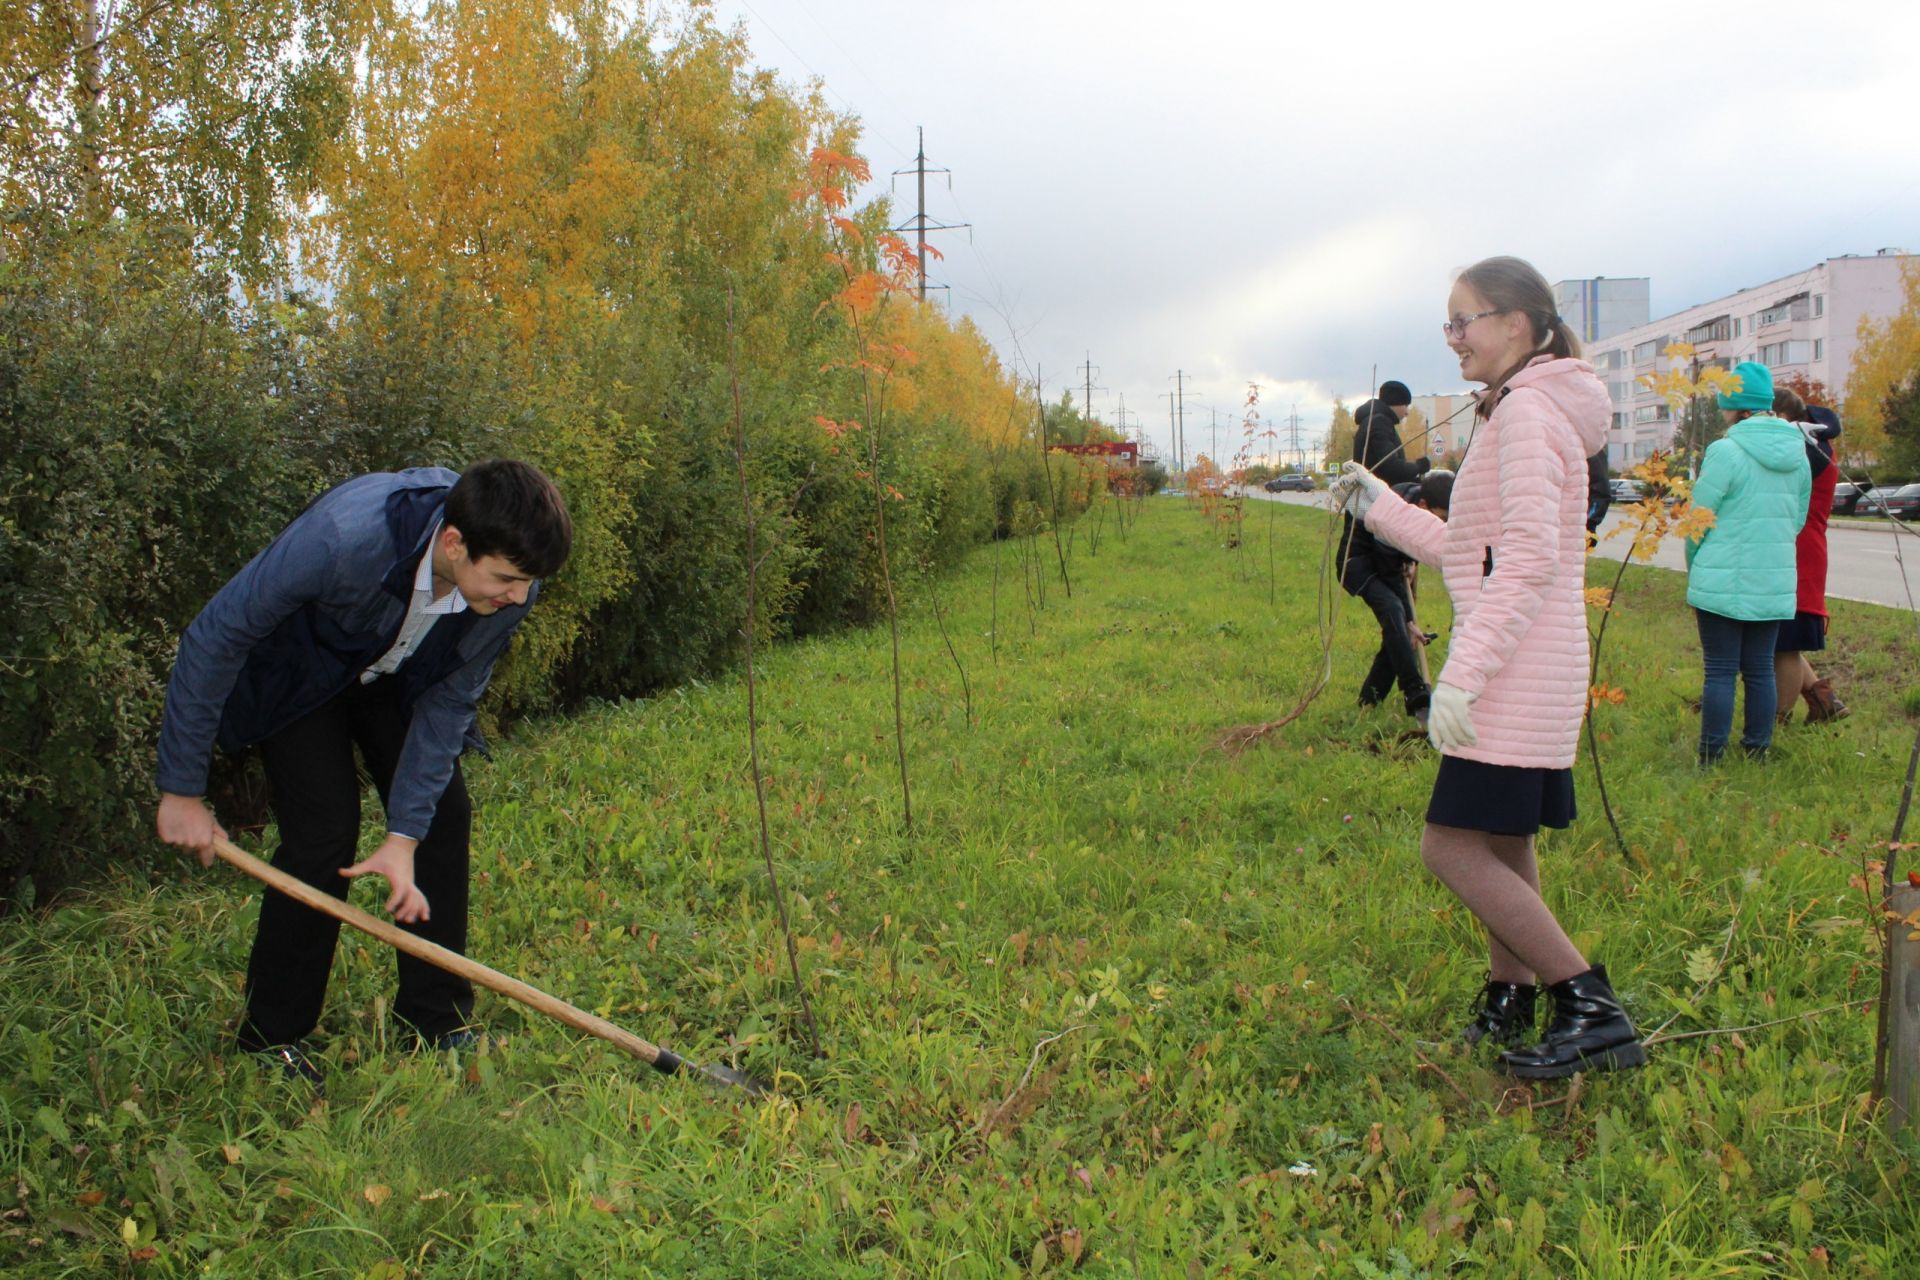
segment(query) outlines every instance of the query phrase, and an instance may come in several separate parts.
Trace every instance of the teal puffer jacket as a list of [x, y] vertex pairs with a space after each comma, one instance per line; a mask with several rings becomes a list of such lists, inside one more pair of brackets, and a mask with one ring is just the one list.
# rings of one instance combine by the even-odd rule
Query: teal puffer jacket
[[1734, 424], [1725, 437], [1709, 446], [1692, 496], [1693, 505], [1713, 511], [1716, 520], [1700, 541], [1688, 543], [1689, 584], [1687, 598], [1690, 605], [1728, 618], [1750, 621], [1793, 618], [1796, 602], [1795, 540], [1807, 514], [1811, 477], [1802, 433], [1791, 424], [1771, 416], [1754, 416]]

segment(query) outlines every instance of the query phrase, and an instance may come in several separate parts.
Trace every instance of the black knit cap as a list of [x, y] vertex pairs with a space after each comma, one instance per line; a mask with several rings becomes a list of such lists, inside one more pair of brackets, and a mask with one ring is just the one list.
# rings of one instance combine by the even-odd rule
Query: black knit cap
[[1379, 389], [1379, 400], [1390, 407], [1410, 406], [1413, 399], [1408, 388], [1402, 382], [1390, 380], [1382, 384]]

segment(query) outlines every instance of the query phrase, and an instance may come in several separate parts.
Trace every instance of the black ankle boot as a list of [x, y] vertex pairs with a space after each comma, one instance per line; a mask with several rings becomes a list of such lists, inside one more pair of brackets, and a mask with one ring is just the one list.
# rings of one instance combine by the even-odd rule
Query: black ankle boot
[[1544, 1042], [1527, 1049], [1511, 1050], [1499, 1056], [1499, 1065], [1516, 1077], [1531, 1079], [1559, 1078], [1585, 1071], [1623, 1068], [1644, 1064], [1645, 1052], [1630, 1021], [1613, 992], [1603, 965], [1596, 965], [1585, 972], [1546, 987], [1552, 1011]]
[[1523, 1045], [1532, 1037], [1536, 1021], [1536, 1003], [1538, 988], [1532, 984], [1524, 985], [1490, 980], [1484, 985], [1476, 999], [1473, 1015], [1461, 1038], [1471, 1048], [1486, 1038], [1501, 1046]]

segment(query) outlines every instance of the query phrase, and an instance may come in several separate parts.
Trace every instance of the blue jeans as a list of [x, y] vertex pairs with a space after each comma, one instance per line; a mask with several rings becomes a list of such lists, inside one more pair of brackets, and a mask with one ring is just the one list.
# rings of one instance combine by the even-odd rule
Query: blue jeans
[[1705, 672], [1701, 703], [1700, 757], [1707, 762], [1719, 759], [1728, 744], [1732, 724], [1736, 676], [1744, 683], [1745, 696], [1742, 746], [1751, 754], [1760, 754], [1770, 748], [1777, 702], [1773, 656], [1779, 620], [1743, 621], [1696, 609]]

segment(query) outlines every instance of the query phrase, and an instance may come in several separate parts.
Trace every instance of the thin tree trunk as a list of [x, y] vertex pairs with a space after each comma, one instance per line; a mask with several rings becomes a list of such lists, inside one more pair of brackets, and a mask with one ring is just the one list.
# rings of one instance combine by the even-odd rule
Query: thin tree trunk
[[810, 999], [800, 968], [783, 890], [779, 883], [771, 848], [770, 829], [757, 735], [757, 684], [755, 670], [755, 645], [757, 625], [758, 528], [745, 461], [747, 445], [734, 334], [732, 291], [728, 294], [729, 375], [734, 417], [734, 452], [743, 508], [745, 536], [746, 598], [746, 624], [744, 629], [749, 759], [757, 806], [760, 848], [785, 942], [791, 973], [799, 999], [815, 1059], [824, 1056]]
[[1069, 600], [1072, 594], [1065, 552], [1062, 546], [1059, 530], [1060, 515], [1058, 498], [1055, 488], [1048, 449], [1047, 432], [1043, 393], [1040, 384], [1036, 378], [1036, 401], [1039, 413], [1040, 445], [1049, 493], [1050, 513], [1050, 522], [1060, 575]]
[[78, 51], [78, 74], [75, 86], [75, 103], [82, 176], [82, 203], [89, 221], [97, 222], [103, 219], [107, 206], [104, 187], [103, 159], [104, 141], [101, 135], [101, 100], [104, 94], [100, 14], [97, 0], [83, 0], [81, 19], [81, 45]]

